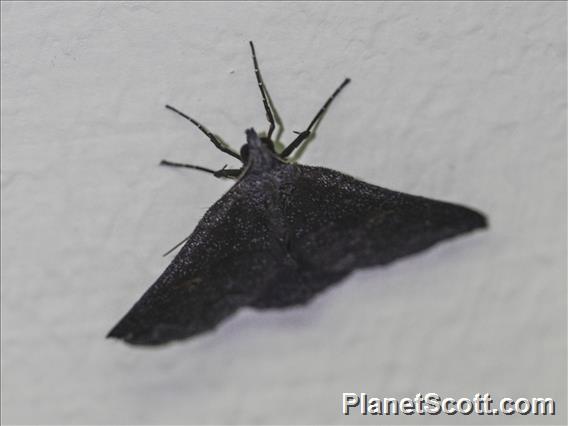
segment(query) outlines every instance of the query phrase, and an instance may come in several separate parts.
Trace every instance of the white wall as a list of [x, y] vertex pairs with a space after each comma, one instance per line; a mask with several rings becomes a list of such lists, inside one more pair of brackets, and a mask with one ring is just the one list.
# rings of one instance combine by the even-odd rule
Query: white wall
[[[4, 423], [513, 423], [566, 422], [566, 7], [564, 2], [506, 3], [36, 3], [2, 2], [2, 411]], [[230, 184], [196, 172], [157, 167], [162, 157], [216, 167], [228, 162], [197, 130], [162, 107], [168, 101], [201, 120], [237, 148], [244, 142], [244, 128], [267, 129], [246, 43], [254, 39], [266, 82], [286, 126], [285, 141], [306, 125], [325, 98], [346, 75], [354, 79], [326, 117], [302, 162], [331, 167], [385, 187], [474, 206], [489, 214], [491, 230], [456, 240], [391, 266], [356, 273], [306, 307], [276, 312], [243, 311], [209, 335], [158, 349], [142, 349], [103, 339], [105, 334], [169, 263], [161, 254], [191, 231], [207, 207], [225, 192]], [[555, 397], [559, 404], [557, 417], [343, 417], [340, 412], [341, 392], [364, 392], [384, 398], [430, 392], [457, 397], [489, 392], [495, 397]]]

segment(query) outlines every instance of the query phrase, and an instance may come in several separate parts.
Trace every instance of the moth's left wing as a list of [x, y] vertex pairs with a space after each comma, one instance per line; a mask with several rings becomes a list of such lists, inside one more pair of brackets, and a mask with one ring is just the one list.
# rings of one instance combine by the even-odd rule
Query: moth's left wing
[[280, 261], [283, 256], [282, 249], [271, 236], [270, 221], [262, 203], [237, 184], [208, 210], [187, 242], [165, 271], [115, 327], [110, 332], [107, 336], [122, 339], [133, 344], [153, 345], [188, 337], [211, 329], [242, 306], [248, 305], [257, 298], [263, 287], [277, 282], [290, 275], [289, 267]]

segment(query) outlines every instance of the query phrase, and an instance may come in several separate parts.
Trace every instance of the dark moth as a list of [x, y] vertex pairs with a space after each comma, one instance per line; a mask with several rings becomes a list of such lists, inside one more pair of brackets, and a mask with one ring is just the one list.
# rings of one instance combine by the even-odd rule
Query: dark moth
[[354, 269], [387, 264], [397, 259], [423, 250], [443, 240], [487, 226], [486, 218], [480, 213], [463, 206], [398, 192], [372, 185], [330, 169], [295, 164], [288, 160], [291, 153], [308, 138], [333, 99], [350, 80], [345, 80], [329, 99], [304, 132], [300, 132], [295, 140], [279, 153], [271, 139], [275, 126], [274, 115], [259, 72], [254, 47], [251, 42], [255, 70], [270, 127], [266, 137], [259, 137], [253, 129], [246, 130], [247, 142], [238, 154], [195, 120], [168, 106], [195, 124], [218, 148], [241, 161], [242, 168], [213, 170], [197, 166], [162, 161], [162, 164], [203, 170], [219, 177], [236, 179], [234, 186], [208, 210], [171, 264], [108, 335], [132, 344], [155, 345], [189, 337], [212, 329], [244, 305], [259, 309], [279, 308], [307, 303], [318, 293], [345, 277]]

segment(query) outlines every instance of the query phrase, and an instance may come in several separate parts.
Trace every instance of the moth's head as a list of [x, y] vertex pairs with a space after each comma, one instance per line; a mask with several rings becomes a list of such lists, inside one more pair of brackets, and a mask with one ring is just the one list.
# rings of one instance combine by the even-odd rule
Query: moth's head
[[254, 166], [254, 168], [271, 168], [275, 162], [280, 162], [282, 161], [274, 149], [274, 144], [269, 138], [263, 137], [259, 137], [253, 128], [251, 128], [246, 130], [247, 143], [241, 147], [240, 153], [243, 163]]

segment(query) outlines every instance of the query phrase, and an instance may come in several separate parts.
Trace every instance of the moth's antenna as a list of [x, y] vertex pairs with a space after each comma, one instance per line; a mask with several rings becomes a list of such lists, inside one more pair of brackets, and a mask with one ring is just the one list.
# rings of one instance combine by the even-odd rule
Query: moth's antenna
[[270, 125], [267, 136], [269, 140], [275, 128], [275, 120], [271, 109], [268, 100], [262, 77], [260, 73], [257, 59], [253, 42], [249, 41], [251, 49], [255, 75], [257, 80], [258, 86], [260, 90], [263, 103], [266, 112], [266, 116], [268, 121]]
[[325, 113], [331, 103], [335, 98], [350, 81], [347, 77], [342, 83], [327, 100], [323, 106], [312, 120], [306, 130], [300, 132], [296, 132], [298, 135], [295, 140], [288, 145], [279, 155], [284, 158], [288, 156], [304, 141], [309, 137], [314, 127]]
[[209, 173], [219, 178], [235, 178], [240, 175], [241, 169], [227, 169], [225, 165], [221, 170], [215, 170], [200, 166], [182, 163], [173, 162], [166, 160], [161, 160], [160, 165], [176, 167], [187, 168], [201, 171]]
[[199, 122], [173, 107], [169, 105], [165, 105], [166, 108], [174, 112], [193, 123], [196, 127], [204, 133], [218, 149], [242, 161], [240, 155], [234, 151], [224, 143], [222, 142], [212, 133], [201, 124]]

